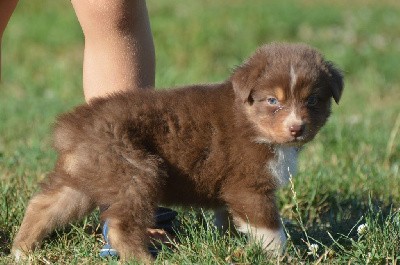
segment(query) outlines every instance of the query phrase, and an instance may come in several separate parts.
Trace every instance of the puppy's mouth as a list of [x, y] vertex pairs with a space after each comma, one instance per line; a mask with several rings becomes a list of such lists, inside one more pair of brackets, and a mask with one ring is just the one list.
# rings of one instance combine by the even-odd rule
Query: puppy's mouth
[[283, 145], [292, 146], [300, 146], [306, 143], [306, 142], [303, 136], [299, 136], [301, 137], [292, 137], [294, 138], [288, 141], [283, 143]]
[[291, 136], [285, 139], [275, 139], [260, 137], [254, 139], [254, 142], [258, 143], [275, 144], [287, 146], [296, 147], [300, 147], [311, 140], [312, 139], [309, 139], [304, 135], [302, 136], [295, 137]]
[[300, 136], [291, 136], [287, 141], [283, 143], [284, 145], [293, 146], [301, 146], [310, 141], [309, 136], [308, 138], [307, 134], [304, 134]]

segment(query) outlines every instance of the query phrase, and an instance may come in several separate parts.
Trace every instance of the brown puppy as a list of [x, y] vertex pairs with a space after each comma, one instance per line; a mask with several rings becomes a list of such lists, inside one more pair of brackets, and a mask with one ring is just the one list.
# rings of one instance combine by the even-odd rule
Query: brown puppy
[[[49, 232], [87, 214], [97, 206], [109, 207], [102, 215], [102, 220], [109, 219], [109, 236], [111, 244], [123, 258], [151, 259], [147, 249], [148, 240], [145, 228], [152, 226], [156, 204], [201, 206], [217, 209], [217, 217], [223, 217], [227, 212], [232, 217], [239, 231], [250, 233], [253, 239], [261, 240], [266, 250], [279, 250], [285, 245], [285, 238], [275, 201], [275, 190], [287, 182], [290, 174], [295, 174], [298, 147], [311, 140], [326, 121], [330, 113], [332, 97], [337, 103], [342, 95], [343, 83], [341, 73], [315, 50], [302, 44], [272, 44], [261, 47], [222, 84], [192, 86], [173, 90], [129, 92], [113, 95], [105, 99], [97, 99], [59, 117], [55, 126], [54, 145], [58, 153], [58, 160], [54, 170], [43, 184], [42, 191], [30, 201], [23, 222], [13, 244], [13, 253], [17, 258], [24, 252], [33, 250]], [[220, 225], [224, 223], [221, 219], [216, 221]]]

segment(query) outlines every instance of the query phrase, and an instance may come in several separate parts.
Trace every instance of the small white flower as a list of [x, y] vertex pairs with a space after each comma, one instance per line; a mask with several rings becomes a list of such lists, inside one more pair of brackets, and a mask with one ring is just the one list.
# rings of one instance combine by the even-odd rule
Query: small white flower
[[366, 263], [367, 265], [370, 261], [372, 254], [371, 256], [371, 252], [368, 252], [367, 255]]
[[357, 231], [358, 236], [364, 235], [367, 231], [368, 229], [368, 225], [366, 224], [360, 224], [362, 225], [358, 226]]
[[308, 247], [310, 251], [306, 253], [309, 255], [313, 255], [316, 256], [317, 254], [317, 250], [318, 252], [319, 246], [316, 244], [310, 244]]

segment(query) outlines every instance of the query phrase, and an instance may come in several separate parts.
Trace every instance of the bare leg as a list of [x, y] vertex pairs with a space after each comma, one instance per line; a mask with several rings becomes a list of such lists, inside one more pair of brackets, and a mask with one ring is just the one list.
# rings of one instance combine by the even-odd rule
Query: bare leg
[[83, 83], [86, 102], [95, 97], [100, 97], [115, 92], [154, 86], [155, 72], [155, 56], [154, 47], [145, 0], [117, 0], [115, 1], [103, 0], [92, 1], [88, 0], [71, 0], [73, 6], [84, 33], [85, 37], [85, 44], [83, 74]]
[[0, 82], [1, 80], [1, 48], [2, 38], [4, 31], [13, 12], [18, 2], [18, 0], [0, 0]]
[[84, 216], [94, 208], [94, 205], [86, 195], [69, 187], [64, 186], [53, 190], [45, 190], [31, 199], [28, 206], [21, 226], [14, 240], [12, 251], [17, 260], [24, 256], [24, 253], [31, 251], [38, 246], [46, 235], [56, 228], [64, 225], [74, 220], [82, 218]]
[[[114, 1], [102, 0], [95, 1], [85, 0], [73, 0], [71, 1], [85, 36], [85, 45], [83, 69], [83, 82], [85, 98], [88, 103], [92, 98], [104, 96], [111, 93], [132, 89], [138, 89], [148, 87], [154, 87], [155, 79], [155, 54], [149, 19], [145, 0], [118, 0]], [[157, 229], [149, 229], [149, 234], [154, 235], [159, 238], [162, 237], [164, 241], [168, 241], [167, 235], [163, 230]]]

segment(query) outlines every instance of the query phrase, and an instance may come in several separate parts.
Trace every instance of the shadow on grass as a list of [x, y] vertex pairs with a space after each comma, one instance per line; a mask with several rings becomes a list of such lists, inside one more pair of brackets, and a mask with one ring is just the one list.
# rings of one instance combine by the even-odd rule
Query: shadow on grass
[[289, 233], [294, 246], [307, 256], [308, 248], [307, 243], [322, 245], [337, 251], [339, 250], [338, 243], [341, 247], [350, 248], [352, 244], [351, 240], [357, 241], [358, 237], [357, 228], [366, 222], [366, 216], [379, 216], [378, 223], [383, 225], [384, 221], [390, 214], [393, 209], [393, 202], [384, 202], [377, 200], [364, 200], [360, 198], [356, 198], [344, 200], [340, 200], [340, 196], [331, 194], [327, 199], [329, 208], [324, 211], [319, 213], [316, 220], [309, 220], [303, 217], [304, 226], [302, 227], [300, 223], [295, 220], [291, 220], [285, 221], [285, 227]]
[[[336, 251], [340, 251], [335, 243], [339, 243], [341, 247], [351, 248], [351, 239], [358, 240], [357, 227], [365, 222], [366, 216], [379, 216], [379, 221], [382, 225], [385, 219], [389, 216], [392, 210], [392, 203], [375, 200], [368, 200], [357, 198], [342, 200], [339, 194], [330, 194], [326, 199], [328, 207], [320, 211], [312, 218], [308, 218], [307, 213], [303, 212], [301, 213], [304, 224], [304, 229], [294, 218], [286, 221], [285, 226], [296, 249], [298, 249], [302, 259], [313, 260], [313, 256], [307, 255], [308, 249], [307, 242], [325, 246]], [[80, 233], [96, 236], [100, 236], [101, 230], [98, 218], [98, 212], [91, 215], [87, 222], [83, 221], [76, 226], [70, 225], [61, 230], [58, 230], [45, 239], [45, 243], [49, 243], [63, 235], [69, 240], [79, 237]], [[187, 210], [180, 210], [188, 216], [188, 222], [191, 228], [186, 227], [182, 225], [177, 228], [178, 233], [185, 235], [188, 231], [184, 230], [198, 227], [207, 226], [203, 216], [197, 211], [187, 214]], [[4, 256], [10, 253], [11, 240], [9, 232], [4, 229], [0, 229], [0, 256]], [[76, 227], [81, 231], [77, 233]], [[319, 252], [323, 251], [322, 247]]]
[[9, 233], [3, 229], [0, 229], [0, 256], [5, 256], [10, 254], [10, 250], [11, 240]]

